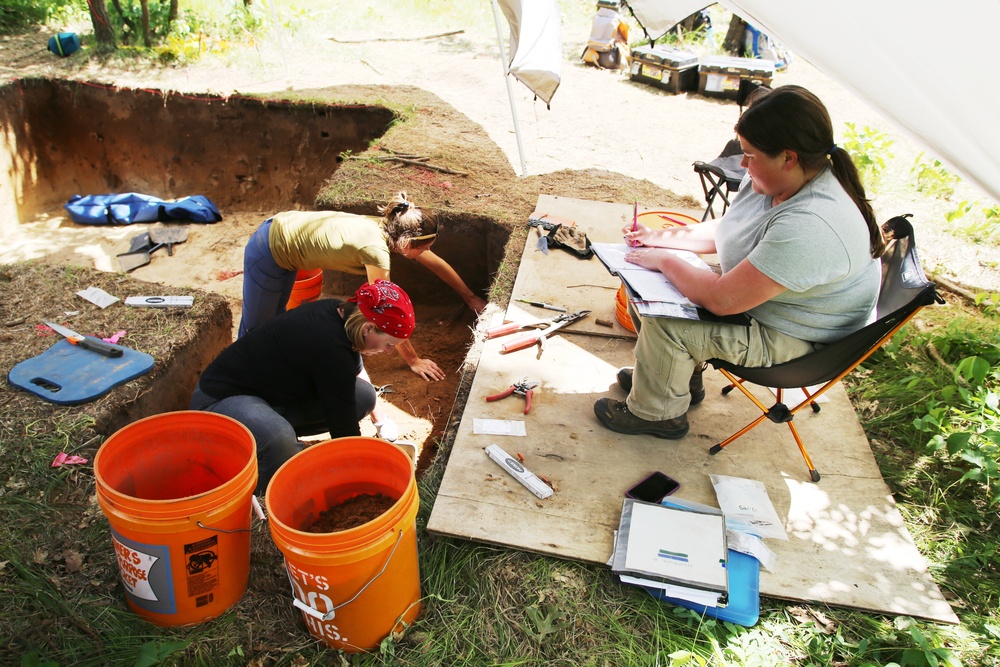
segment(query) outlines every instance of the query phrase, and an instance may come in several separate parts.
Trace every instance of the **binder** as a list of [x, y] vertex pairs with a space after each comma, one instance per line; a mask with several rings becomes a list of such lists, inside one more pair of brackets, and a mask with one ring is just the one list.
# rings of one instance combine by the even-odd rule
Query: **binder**
[[727, 564], [729, 553], [726, 541], [725, 519], [721, 512], [677, 508], [625, 498], [611, 562], [612, 570], [623, 582], [661, 590], [667, 596], [710, 607], [725, 607], [728, 603], [729, 589]]

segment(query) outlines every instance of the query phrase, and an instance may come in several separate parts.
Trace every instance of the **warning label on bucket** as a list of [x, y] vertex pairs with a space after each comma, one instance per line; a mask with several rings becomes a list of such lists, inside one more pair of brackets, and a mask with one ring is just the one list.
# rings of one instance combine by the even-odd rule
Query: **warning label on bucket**
[[171, 614], [176, 612], [170, 569], [169, 545], [150, 545], [128, 540], [112, 529], [112, 537], [121, 576], [127, 596], [139, 607], [157, 613]]
[[200, 597], [208, 602], [212, 597], [204, 595], [220, 586], [218, 547], [218, 536], [212, 536], [203, 540], [184, 545], [187, 591], [188, 597]]

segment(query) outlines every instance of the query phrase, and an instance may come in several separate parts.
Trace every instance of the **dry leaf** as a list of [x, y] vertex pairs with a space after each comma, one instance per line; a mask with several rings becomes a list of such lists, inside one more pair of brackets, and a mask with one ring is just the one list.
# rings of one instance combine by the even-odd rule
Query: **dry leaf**
[[78, 552], [71, 550], [67, 550], [63, 555], [65, 562], [65, 566], [68, 572], [73, 573], [79, 572], [82, 568], [83, 562], [83, 557]]

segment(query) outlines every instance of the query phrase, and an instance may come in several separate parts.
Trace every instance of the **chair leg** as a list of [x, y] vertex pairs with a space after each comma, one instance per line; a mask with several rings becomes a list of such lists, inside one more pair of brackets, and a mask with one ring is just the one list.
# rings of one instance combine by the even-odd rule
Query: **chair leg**
[[766, 419], [779, 423], [787, 423], [800, 452], [809, 470], [811, 480], [817, 483], [820, 479], [820, 475], [817, 471], [793, 422], [794, 412], [803, 407], [808, 400], [814, 411], [818, 412], [819, 406], [812, 399], [825, 391], [829, 387], [830, 383], [814, 395], [802, 388], [806, 398], [791, 411], [783, 402], [784, 389], [778, 388], [776, 392], [776, 403], [770, 407], [761, 402], [750, 390], [743, 386], [744, 380], [735, 376], [723, 369], [718, 369], [730, 381], [730, 385], [722, 389], [723, 394], [727, 394], [735, 388], [739, 390], [761, 410], [762, 414], [742, 429], [720, 443], [711, 447], [709, 451], [711, 455], [718, 454], [722, 449], [754, 428]]
[[809, 470], [811, 479], [815, 483], [820, 481], [820, 475], [817, 471], [809, 455], [801, 438], [798, 433], [793, 421], [788, 421], [787, 423], [790, 430], [802, 456]]
[[730, 444], [746, 433], [753, 429], [767, 418], [767, 414], [765, 413], [722, 442], [711, 447], [709, 453], [712, 455], [719, 453], [724, 447]]

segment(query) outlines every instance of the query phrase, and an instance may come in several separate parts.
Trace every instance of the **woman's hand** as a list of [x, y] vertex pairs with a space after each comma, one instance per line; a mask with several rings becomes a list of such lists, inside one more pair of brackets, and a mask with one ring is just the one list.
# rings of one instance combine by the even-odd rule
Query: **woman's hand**
[[622, 232], [624, 236], [625, 242], [629, 247], [636, 247], [645, 245], [649, 245], [650, 238], [654, 231], [642, 224], [636, 226], [635, 232], [632, 228], [632, 225], [628, 225], [622, 228]]
[[478, 316], [485, 309], [487, 302], [483, 299], [473, 294], [465, 299], [465, 301], [469, 308], [473, 310]]
[[411, 370], [425, 380], [429, 381], [432, 380], [436, 381], [441, 380], [445, 377], [444, 372], [440, 369], [436, 363], [429, 359], [417, 358], [414, 362], [409, 364]]
[[670, 254], [668, 250], [663, 250], [640, 247], [627, 251], [625, 258], [626, 262], [632, 263], [652, 270], [660, 270], [660, 260], [665, 255]]

